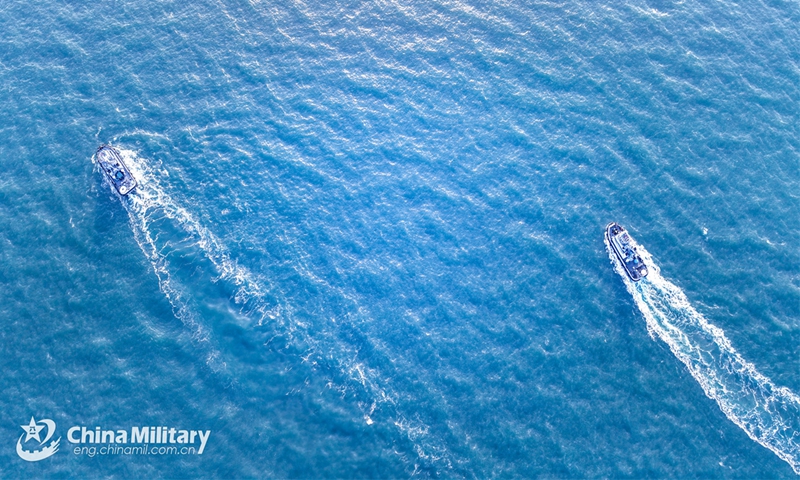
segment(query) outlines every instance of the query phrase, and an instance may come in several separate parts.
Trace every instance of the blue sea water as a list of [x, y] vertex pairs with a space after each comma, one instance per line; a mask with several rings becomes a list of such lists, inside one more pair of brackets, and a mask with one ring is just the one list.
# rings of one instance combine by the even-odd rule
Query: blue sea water
[[[800, 5], [785, 1], [477, 2], [457, 1], [299, 2], [241, 1], [151, 2], [9, 1], [0, 4], [0, 284], [0, 475], [4, 478], [197, 478], [794, 477], [800, 466], [800, 366], [795, 348], [800, 342], [800, 126]], [[203, 455], [76, 455], [65, 431], [72, 425], [113, 429], [161, 425], [212, 431]], [[616, 220], [629, 229], [655, 267], [650, 279], [634, 285], [616, 273], [603, 243], [603, 226]], [[14, 447], [30, 417], [54, 419], [61, 451], [39, 462], [21, 461]], [[117, 146], [141, 185], [125, 199], [115, 195], [91, 159], [99, 143]]]

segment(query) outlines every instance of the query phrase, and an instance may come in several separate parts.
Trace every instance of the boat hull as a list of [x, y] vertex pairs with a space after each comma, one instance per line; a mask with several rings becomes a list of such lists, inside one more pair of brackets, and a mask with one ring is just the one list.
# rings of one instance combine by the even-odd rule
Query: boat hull
[[120, 195], [126, 195], [136, 188], [137, 182], [124, 163], [118, 150], [109, 145], [101, 145], [96, 152], [96, 160], [101, 168], [108, 178], [111, 183]]
[[648, 271], [646, 265], [641, 257], [636, 251], [636, 244], [624, 228], [616, 223], [613, 222], [606, 226], [605, 236], [609, 247], [617, 258], [630, 279], [635, 282], [640, 280], [647, 276]]

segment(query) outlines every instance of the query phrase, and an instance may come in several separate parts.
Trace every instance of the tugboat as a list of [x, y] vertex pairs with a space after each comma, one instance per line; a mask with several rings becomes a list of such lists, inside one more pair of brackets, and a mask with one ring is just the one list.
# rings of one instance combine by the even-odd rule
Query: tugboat
[[623, 227], [613, 222], [607, 225], [605, 235], [609, 245], [627, 273], [631, 280], [635, 282], [640, 280], [646, 276], [648, 272], [645, 264], [641, 257], [636, 250], [636, 244]]
[[120, 195], [126, 195], [136, 188], [137, 182], [123, 162], [122, 158], [118, 150], [109, 145], [102, 145], [97, 149], [96, 156], [96, 160], [111, 182]]

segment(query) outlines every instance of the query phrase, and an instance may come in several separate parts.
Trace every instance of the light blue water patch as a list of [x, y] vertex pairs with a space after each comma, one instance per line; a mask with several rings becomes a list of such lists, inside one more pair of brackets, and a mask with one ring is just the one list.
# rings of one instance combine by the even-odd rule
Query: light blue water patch
[[[799, 8], [791, 2], [493, 2], [439, 1], [312, 3], [222, 2], [5, 2], [0, 9], [0, 333], [2, 347], [0, 477], [530, 477], [795, 477], [785, 458], [795, 458], [791, 436], [770, 426], [792, 423], [793, 400], [776, 386], [800, 392], [796, 348], [800, 340], [798, 118]], [[76, 424], [125, 429], [135, 425], [171, 425], [213, 430], [207, 450], [196, 457], [77, 456], [66, 449], [34, 465], [21, 461], [13, 446], [30, 417], [54, 419], [60, 431]], [[623, 224], [656, 255], [665, 282], [640, 285], [633, 299], [609, 266], [601, 235], [609, 220]], [[123, 200], [112, 192], [90, 160], [99, 143], [119, 146], [140, 182], [139, 190]], [[678, 325], [685, 335], [652, 342], [648, 325]], [[766, 391], [774, 384], [758, 416], [744, 402]], [[719, 386], [695, 381], [724, 370]], [[667, 295], [675, 290], [692, 300], [690, 308]], [[724, 331], [724, 343], [700, 318]]]

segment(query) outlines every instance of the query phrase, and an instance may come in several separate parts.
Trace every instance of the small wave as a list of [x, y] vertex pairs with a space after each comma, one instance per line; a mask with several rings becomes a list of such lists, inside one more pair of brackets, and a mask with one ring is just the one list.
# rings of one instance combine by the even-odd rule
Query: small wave
[[714, 399], [726, 416], [743, 430], [753, 440], [772, 451], [791, 466], [800, 475], [800, 398], [786, 387], [778, 387], [738, 353], [720, 328], [711, 324], [692, 307], [683, 291], [662, 276], [650, 253], [640, 245], [638, 250], [648, 266], [648, 277], [636, 283], [629, 279], [612, 252], [606, 239], [606, 247], [615, 269], [622, 277], [629, 292], [646, 320], [651, 337], [658, 337], [667, 344], [673, 353], [687, 368], [709, 398]]

